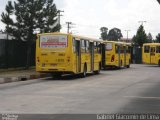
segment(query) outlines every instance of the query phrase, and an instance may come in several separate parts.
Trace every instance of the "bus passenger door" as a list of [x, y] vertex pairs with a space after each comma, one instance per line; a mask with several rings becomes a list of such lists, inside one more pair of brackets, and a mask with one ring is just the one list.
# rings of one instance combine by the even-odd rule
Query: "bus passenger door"
[[127, 58], [126, 60], [127, 52], [127, 48], [128, 47], [124, 46], [124, 66], [126, 66], [126, 64]]
[[90, 51], [91, 59], [90, 57], [91, 61], [90, 63], [91, 65], [91, 71], [94, 71], [94, 43], [92, 42], [90, 42]]
[[121, 59], [120, 58], [121, 54], [121, 50], [119, 45], [117, 46], [118, 48], [118, 66], [121, 67]]
[[105, 68], [106, 58], [106, 50], [105, 46], [106, 48], [105, 44], [102, 44], [102, 52], [101, 50], [102, 58], [102, 67]]
[[155, 53], [155, 47], [151, 47], [150, 50], [150, 62], [151, 64], [155, 64], [156, 63], [155, 59], [156, 60], [155, 56], [156, 58]]
[[76, 42], [76, 66], [77, 70], [76, 68], [77, 72], [81, 72], [81, 53], [80, 40], [75, 40]]

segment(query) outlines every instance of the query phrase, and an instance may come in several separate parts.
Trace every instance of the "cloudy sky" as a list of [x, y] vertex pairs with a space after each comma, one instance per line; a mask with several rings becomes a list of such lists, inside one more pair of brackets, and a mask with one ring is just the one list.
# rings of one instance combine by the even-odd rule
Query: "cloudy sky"
[[[57, 6], [57, 9], [64, 10], [63, 16], [61, 18], [62, 30], [60, 31], [65, 32], [68, 30], [65, 23], [69, 21], [73, 23], [71, 31], [75, 34], [84, 35], [86, 36], [99, 38], [100, 36], [100, 32], [99, 28], [103, 26], [108, 27], [108, 29], [111, 29], [115, 27], [120, 28], [124, 37], [128, 36], [125, 30], [130, 30], [129, 35], [129, 37], [133, 37], [133, 35], [137, 33], [136, 32], [140, 24], [138, 21], [147, 21], [144, 25], [147, 34], [148, 33], [150, 32], [153, 36], [154, 38], [159, 32], [160, 34], [160, 6], [156, 0], [54, 0]], [[0, 8], [0, 13], [4, 10], [7, 0], [0, 0], [1, 1]], [[4, 25], [0, 21], [0, 29], [4, 29]]]

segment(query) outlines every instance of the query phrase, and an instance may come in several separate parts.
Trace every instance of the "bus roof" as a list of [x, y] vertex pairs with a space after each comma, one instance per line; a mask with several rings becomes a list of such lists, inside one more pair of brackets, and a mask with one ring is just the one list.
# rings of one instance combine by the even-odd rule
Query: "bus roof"
[[154, 46], [160, 45], [160, 43], [144, 43], [143, 46], [145, 45]]
[[122, 42], [116, 41], [110, 41], [106, 40], [102, 42], [105, 43], [114, 43], [120, 45], [126, 45], [131, 46], [131, 43]]
[[57, 32], [53, 32], [51, 33], [45, 33], [37, 34], [38, 36], [45, 35], [70, 35], [76, 38], [78, 39], [76, 40], [85, 39], [90, 41], [91, 42], [95, 42], [93, 41], [100, 42], [104, 42], [100, 39], [98, 39], [86, 37], [77, 35], [75, 35], [68, 33], [69, 34], [65, 33]]

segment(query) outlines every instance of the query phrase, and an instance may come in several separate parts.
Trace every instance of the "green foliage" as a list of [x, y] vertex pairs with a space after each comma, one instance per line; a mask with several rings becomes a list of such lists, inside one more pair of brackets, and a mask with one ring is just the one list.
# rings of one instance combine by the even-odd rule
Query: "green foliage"
[[122, 36], [123, 38], [123, 36], [120, 29], [116, 28], [114, 28], [110, 30], [108, 34], [108, 40], [118, 41], [118, 38], [119, 40]]
[[5, 24], [6, 24], [6, 32], [8, 33], [12, 33], [13, 31], [12, 27], [10, 26], [14, 26], [14, 23], [10, 16], [13, 15], [14, 9], [12, 4], [11, 1], [8, 1], [8, 6], [7, 4], [5, 9], [6, 11], [6, 15], [3, 11], [1, 15], [2, 19], [1, 21]]
[[151, 33], [148, 33], [147, 37], [147, 41], [148, 43], [152, 43], [153, 42], [153, 38]]
[[143, 25], [139, 25], [141, 26], [139, 27], [136, 34], [133, 38], [133, 42], [134, 44], [142, 47], [144, 43], [147, 43], [148, 42], [146, 33], [145, 32]]
[[160, 43], [160, 33], [158, 33], [158, 35], [156, 37], [156, 42], [159, 43]]
[[43, 9], [44, 13], [44, 18], [46, 18], [46, 20], [44, 22], [44, 27], [43, 25], [44, 31], [45, 32], [52, 32], [59, 31], [60, 27], [59, 25], [55, 26], [56, 27], [50, 27], [53, 25], [54, 26], [54, 23], [58, 22], [57, 21], [57, 19], [55, 19], [57, 15], [57, 11], [58, 12], [56, 8], [55, 4], [53, 4], [53, 0], [47, 0], [47, 2], [45, 4], [46, 7]]
[[108, 28], [106, 27], [102, 27], [100, 28], [101, 34], [101, 39], [106, 40], [107, 40]]
[[[56, 6], [53, 2], [53, 0], [16, 0], [13, 5], [11, 1], [10, 0], [6, 6], [6, 12], [1, 14], [2, 19], [1, 20], [5, 25], [6, 23], [6, 32], [11, 35], [17, 40], [21, 40], [30, 42], [34, 41], [36, 36], [34, 32], [38, 29], [41, 31], [39, 32], [52, 32], [57, 31], [61, 28], [60, 27], [57, 23], [57, 25], [54, 24], [57, 22], [57, 11]], [[13, 18], [14, 15], [15, 19], [11, 19]]]

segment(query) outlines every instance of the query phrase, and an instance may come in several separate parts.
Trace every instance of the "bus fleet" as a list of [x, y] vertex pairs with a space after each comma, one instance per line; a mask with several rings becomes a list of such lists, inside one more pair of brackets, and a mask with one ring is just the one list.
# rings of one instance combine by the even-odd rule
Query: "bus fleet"
[[56, 32], [54, 33], [47, 33], [39, 34], [37, 35], [36, 46], [36, 71], [39, 72], [46, 73], [50, 73], [55, 77], [59, 77], [64, 74], [78, 74], [82, 77], [85, 77], [87, 73], [93, 73], [97, 74], [99, 73], [101, 69], [105, 69], [108, 67], [118, 67], [116, 68], [124, 67], [129, 68], [130, 66], [131, 60], [131, 56], [130, 52], [131, 48], [131, 44], [122, 42], [108, 41], [103, 41], [99, 39], [95, 39], [81, 36]]

